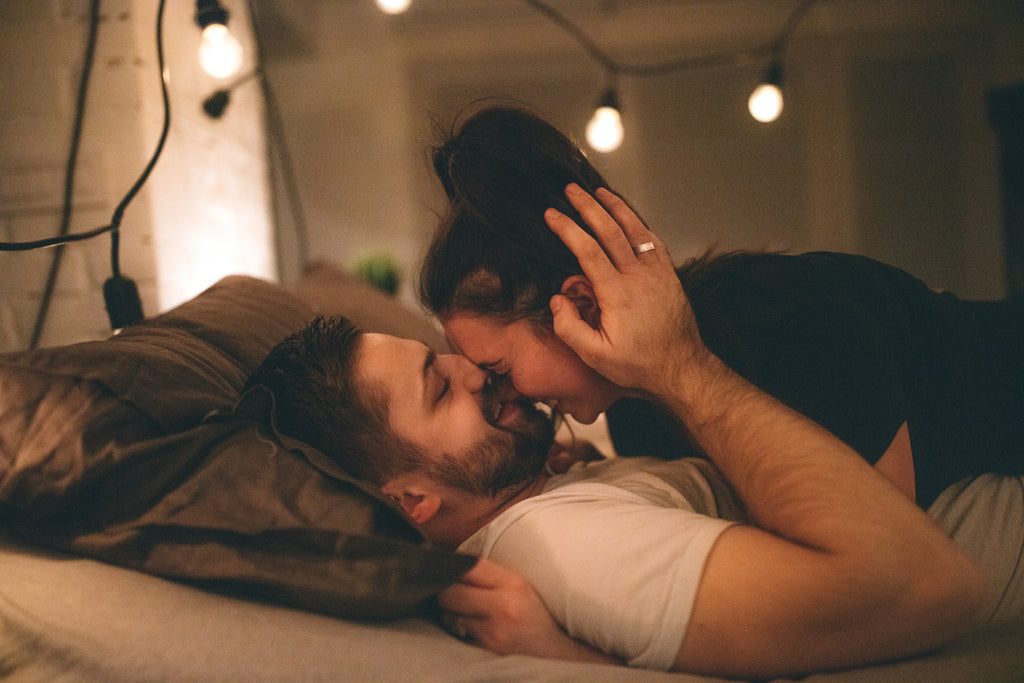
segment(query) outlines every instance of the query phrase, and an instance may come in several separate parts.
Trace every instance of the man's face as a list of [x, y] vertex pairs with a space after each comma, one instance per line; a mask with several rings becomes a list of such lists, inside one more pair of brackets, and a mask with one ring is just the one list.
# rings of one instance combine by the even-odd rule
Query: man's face
[[487, 382], [488, 374], [463, 357], [456, 355], [436, 355], [420, 342], [381, 334], [363, 334], [356, 355], [356, 375], [360, 385], [379, 388], [387, 398], [390, 424], [396, 435], [419, 447], [430, 457], [430, 472], [445, 483], [480, 495], [492, 495], [505, 488], [530, 480], [543, 470], [553, 436], [553, 427], [548, 416], [521, 398], [503, 403], [491, 384]]

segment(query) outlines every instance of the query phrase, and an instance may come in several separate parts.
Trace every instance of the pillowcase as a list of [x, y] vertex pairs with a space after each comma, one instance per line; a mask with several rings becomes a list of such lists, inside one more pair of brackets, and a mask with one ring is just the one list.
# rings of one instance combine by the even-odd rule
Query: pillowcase
[[0, 501], [40, 512], [75, 494], [124, 460], [126, 448], [139, 441], [193, 428], [209, 411], [231, 409], [248, 375], [272, 347], [313, 314], [300, 300], [269, 283], [245, 276], [224, 279], [199, 296], [166, 313], [125, 329], [122, 333], [106, 340], [0, 355]]
[[[405, 513], [367, 484], [350, 478], [318, 451], [271, 430], [272, 398], [259, 387], [238, 400], [244, 380], [275, 344], [314, 315], [301, 299], [265, 281], [238, 276], [224, 279], [195, 299], [106, 340], [0, 356], [0, 504], [7, 526], [40, 543], [213, 589], [346, 616], [391, 617], [420, 612], [438, 591], [458, 578], [476, 559], [433, 549]], [[411, 310], [396, 311], [416, 320]]]
[[438, 327], [432, 324], [427, 317], [410, 308], [399, 299], [371, 287], [350, 273], [345, 272], [326, 262], [316, 262], [309, 267], [293, 292], [316, 312], [328, 316], [338, 314], [346, 316], [364, 331], [382, 333], [421, 341], [439, 353], [450, 353], [450, 346]]

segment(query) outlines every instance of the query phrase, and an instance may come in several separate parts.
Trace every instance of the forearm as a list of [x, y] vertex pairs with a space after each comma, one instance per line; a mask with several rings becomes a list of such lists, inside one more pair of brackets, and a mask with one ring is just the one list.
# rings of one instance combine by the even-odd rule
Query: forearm
[[[913, 654], [945, 642], [969, 623], [982, 584], [976, 568], [915, 505], [832, 434], [752, 386], [708, 353], [694, 356], [672, 384], [673, 392], [662, 397], [677, 413], [740, 494], [755, 525], [796, 546], [795, 552], [766, 544], [748, 534], [739, 553], [723, 541], [720, 555], [706, 573], [703, 589], [716, 596], [737, 594], [737, 577], [732, 573], [754, 549], [760, 561], [779, 568], [811, 567], [807, 580], [762, 584], [765, 592], [774, 592], [772, 605], [755, 619], [748, 612], [727, 626], [735, 634], [736, 623], [751, 617], [743, 655], [757, 674], [774, 671], [786, 674]], [[725, 634], [709, 626], [705, 633], [694, 627], [687, 637], [689, 649], [680, 653], [682, 663], [704, 662], [702, 650], [715, 646], [723, 660], [711, 660], [714, 671], [730, 664]], [[774, 623], [774, 631], [764, 633], [764, 623]], [[735, 614], [743, 611], [742, 603], [731, 607]], [[715, 598], [719, 610], [727, 605]]]
[[[688, 360], [663, 387], [661, 399], [687, 426], [700, 445], [734, 486], [757, 525], [814, 548], [838, 551], [844, 546], [856, 547], [865, 540], [858, 534], [884, 535], [905, 539], [908, 530], [946, 549], [948, 542], [911, 503], [861, 459], [856, 453], [828, 431], [751, 385], [705, 348], [687, 355]], [[835, 526], [841, 527], [845, 533], [837, 537]], [[872, 520], [882, 522], [877, 528], [869, 524]]]
[[[600, 245], [562, 215], [549, 212], [549, 225], [577, 255], [600, 303], [599, 327], [592, 327], [564, 295], [551, 298], [555, 332], [592, 367], [633, 395], [653, 397], [669, 408], [736, 489], [755, 525], [737, 525], [722, 532], [707, 558], [675, 666], [692, 671], [761, 678], [792, 675], [915, 654], [947, 641], [968, 624], [984, 588], [977, 568], [912, 502], [833, 434], [745, 381], [704, 346], [694, 317], [664, 247], [622, 201], [606, 192], [598, 193], [606, 209], [570, 186], [566, 194], [599, 238]], [[637, 254], [632, 246], [649, 242], [656, 248]]]

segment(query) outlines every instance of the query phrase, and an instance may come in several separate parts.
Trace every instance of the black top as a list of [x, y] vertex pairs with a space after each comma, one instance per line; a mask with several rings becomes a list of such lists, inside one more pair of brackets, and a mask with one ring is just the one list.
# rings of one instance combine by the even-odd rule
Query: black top
[[[931, 289], [903, 271], [863, 257], [821, 252], [799, 255], [761, 254], [734, 257], [686, 288], [705, 344], [735, 371], [791, 407], [823, 425], [872, 463], [879, 459], [904, 421], [908, 424], [914, 459], [918, 505], [926, 508], [944, 488], [967, 476], [987, 472], [1024, 474], [1024, 297], [998, 302], [967, 301]], [[608, 411], [609, 430], [618, 454], [625, 456], [645, 454], [669, 458], [695, 454], [685, 434], [664, 411], [642, 401], [623, 398]]]

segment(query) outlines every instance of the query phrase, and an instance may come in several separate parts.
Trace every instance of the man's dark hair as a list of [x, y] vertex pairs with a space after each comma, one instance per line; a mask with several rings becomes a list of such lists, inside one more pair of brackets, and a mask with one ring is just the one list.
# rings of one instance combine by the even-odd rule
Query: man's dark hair
[[340, 316], [327, 318], [319, 316], [277, 345], [246, 382], [246, 389], [260, 384], [273, 394], [275, 406], [275, 423], [280, 432], [320, 450], [352, 476], [381, 485], [392, 477], [415, 468], [424, 461], [424, 455], [412, 444], [396, 436], [390, 427], [386, 397], [367, 386], [358, 385], [355, 375], [355, 363], [362, 333], [350, 320]]

